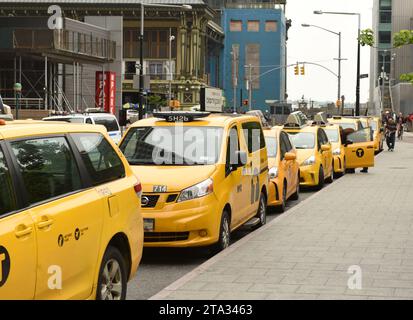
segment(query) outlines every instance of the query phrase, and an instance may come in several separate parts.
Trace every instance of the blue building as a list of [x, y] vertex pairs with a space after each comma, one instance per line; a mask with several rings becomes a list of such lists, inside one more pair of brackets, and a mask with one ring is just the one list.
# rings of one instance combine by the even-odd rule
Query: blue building
[[286, 92], [286, 72], [285, 68], [286, 62], [286, 21], [283, 7], [275, 4], [279, 1], [266, 1], [264, 5], [247, 4], [232, 6], [228, 5], [222, 9], [221, 24], [224, 29], [225, 37], [224, 51], [222, 59], [223, 87], [228, 108], [233, 108], [235, 99], [236, 106], [242, 110], [247, 110], [248, 106], [242, 104], [249, 98], [248, 89], [248, 80], [252, 78], [252, 109], [270, 110], [269, 103], [276, 101], [284, 101]]

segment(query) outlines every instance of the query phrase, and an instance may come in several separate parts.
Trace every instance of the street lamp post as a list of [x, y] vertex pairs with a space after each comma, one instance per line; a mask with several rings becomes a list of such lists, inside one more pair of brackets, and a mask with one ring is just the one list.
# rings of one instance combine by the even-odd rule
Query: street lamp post
[[361, 58], [361, 45], [359, 39], [360, 39], [361, 31], [361, 14], [359, 13], [345, 12], [326, 12], [319, 10], [318, 11], [314, 11], [314, 14], [325, 14], [346, 15], [357, 15], [358, 17], [358, 33], [357, 40], [358, 44], [357, 59], [357, 71], [356, 90], [356, 116], [360, 116], [360, 80]]
[[172, 59], [172, 43], [175, 39], [175, 36], [172, 35], [172, 30], [170, 27], [169, 34], [169, 80], [168, 78], [169, 82], [168, 103], [168, 107], [171, 107], [172, 95], [172, 84], [173, 78]]
[[[143, 118], [143, 107], [144, 97], [143, 93], [144, 89], [144, 69], [143, 71], [144, 65], [143, 51], [144, 39], [144, 30], [145, 2], [140, 3], [141, 7], [140, 36], [139, 35], [140, 51], [139, 74], [139, 103], [138, 116], [139, 120]], [[192, 5], [175, 5], [149, 4], [150, 7], [157, 7], [176, 8], [180, 8], [188, 10], [192, 9]]]
[[302, 27], [314, 27], [325, 31], [336, 35], [339, 37], [339, 50], [338, 59], [335, 60], [338, 60], [338, 88], [337, 101], [340, 101], [341, 99], [341, 64], [342, 60], [346, 60], [347, 59], [342, 59], [341, 54], [341, 42], [342, 44], [341, 32], [337, 32], [321, 27], [316, 25], [306, 24], [302, 24]]

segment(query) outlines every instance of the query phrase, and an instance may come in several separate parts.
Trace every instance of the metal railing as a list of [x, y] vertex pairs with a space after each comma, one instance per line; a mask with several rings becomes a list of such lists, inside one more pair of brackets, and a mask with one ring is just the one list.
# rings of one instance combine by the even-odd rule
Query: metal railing
[[[37, 109], [39, 110], [44, 109], [44, 99], [40, 98], [20, 98], [19, 101], [20, 106], [19, 104], [20, 109]], [[13, 109], [15, 109], [16, 105], [16, 99], [14, 98], [3, 98], [3, 102], [9, 106]]]
[[74, 54], [88, 55], [89, 56], [102, 59], [112, 60], [116, 59], [116, 42], [107, 39], [96, 37], [91, 34], [87, 34], [63, 29], [59, 30], [39, 29], [15, 29], [13, 32], [13, 47], [16, 49], [20, 49], [43, 50], [49, 49], [68, 52]]

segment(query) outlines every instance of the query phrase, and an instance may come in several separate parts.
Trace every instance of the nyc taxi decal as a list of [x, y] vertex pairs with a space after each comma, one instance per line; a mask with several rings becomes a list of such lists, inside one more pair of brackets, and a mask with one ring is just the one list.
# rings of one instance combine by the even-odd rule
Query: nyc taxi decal
[[75, 230], [73, 233], [69, 233], [65, 235], [61, 234], [59, 234], [58, 239], [58, 246], [61, 247], [67, 242], [69, 242], [73, 237], [77, 242], [83, 235], [84, 237], [85, 232], [88, 231], [88, 227], [86, 227], [81, 229], [77, 228]]
[[362, 158], [363, 157], [365, 153], [363, 149], [361, 148], [360, 148], [356, 150], [356, 154], [358, 158]]
[[8, 278], [10, 271], [10, 257], [8, 252], [6, 248], [2, 246], [0, 246], [0, 287], [2, 287], [6, 282]]

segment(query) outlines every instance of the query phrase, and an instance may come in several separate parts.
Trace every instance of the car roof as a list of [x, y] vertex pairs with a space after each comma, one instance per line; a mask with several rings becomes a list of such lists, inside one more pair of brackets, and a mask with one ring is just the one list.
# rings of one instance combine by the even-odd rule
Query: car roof
[[78, 124], [58, 122], [47, 122], [35, 120], [18, 120], [16, 121], [7, 121], [5, 125], [0, 125], [0, 139], [9, 139], [43, 135], [58, 134], [72, 133], [79, 132], [86, 132], [99, 133], [106, 134], [106, 129], [102, 126], [91, 125], [83, 124]]
[[285, 131], [290, 132], [302, 132], [317, 133], [317, 132], [320, 127], [320, 126], [317, 125], [313, 126], [307, 125], [300, 128], [284, 128]]
[[[260, 119], [254, 116], [245, 115], [219, 114], [211, 114], [211, 115], [188, 122], [184, 122], [183, 125], [186, 126], [224, 127], [229, 124], [238, 120], [243, 121], [252, 121], [260, 123]], [[172, 122], [168, 122], [164, 120], [159, 118], [151, 117], [152, 118], [143, 119], [133, 123], [130, 127], [144, 127], [167, 126], [173, 126], [177, 123]]]
[[342, 117], [332, 117], [334, 118], [329, 118], [328, 121], [332, 123], [354, 123], [360, 120], [361, 119], [356, 118]]
[[58, 115], [50, 116], [43, 119], [50, 119], [59, 118], [63, 119], [78, 118], [97, 117], [105, 117], [116, 118], [114, 115], [106, 113], [87, 113], [83, 114], [73, 113], [75, 114], [65, 115]]

